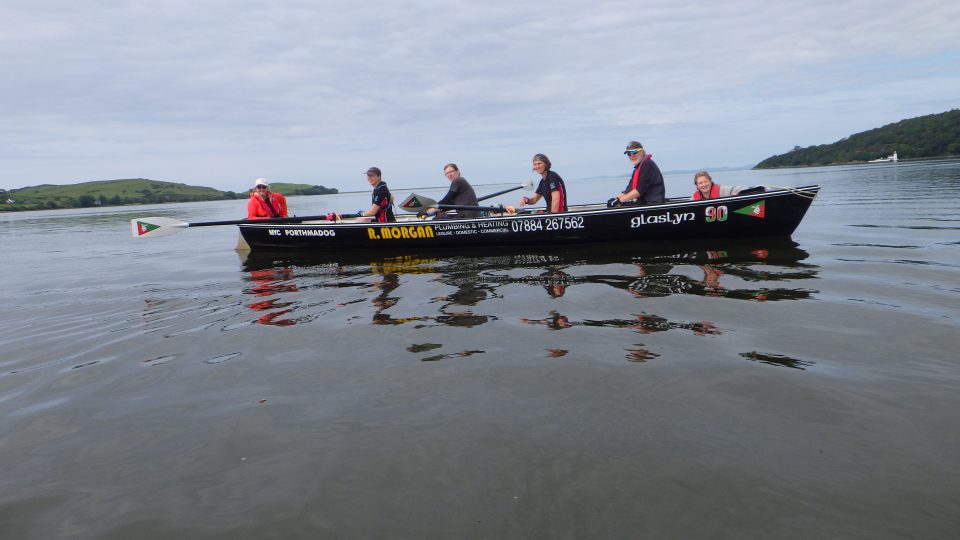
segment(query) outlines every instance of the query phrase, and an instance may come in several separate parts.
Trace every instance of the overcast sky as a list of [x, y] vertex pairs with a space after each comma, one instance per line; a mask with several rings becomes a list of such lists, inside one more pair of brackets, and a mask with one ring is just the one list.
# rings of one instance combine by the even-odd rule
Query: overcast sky
[[530, 177], [530, 157], [545, 152], [561, 175], [569, 179], [629, 173], [622, 149], [630, 139], [640, 140], [664, 170], [747, 166], [795, 147], [833, 142], [848, 135], [903, 119], [960, 108], [960, 1], [655, 1], [406, 1], [210, 0], [114, 1], [1, 0], [0, 11], [0, 188], [137, 177], [247, 191], [257, 177], [355, 190], [368, 190], [363, 171], [376, 164], [392, 188], [446, 185], [441, 166], [453, 160], [474, 184], [510, 182]]

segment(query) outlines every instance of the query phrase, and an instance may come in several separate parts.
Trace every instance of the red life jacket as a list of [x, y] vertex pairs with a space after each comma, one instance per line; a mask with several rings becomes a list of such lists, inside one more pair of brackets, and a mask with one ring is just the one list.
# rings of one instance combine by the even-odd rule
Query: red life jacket
[[247, 208], [248, 214], [246, 219], [257, 219], [279, 217], [287, 217], [287, 205], [284, 197], [280, 193], [271, 192], [269, 202], [264, 200], [254, 192], [248, 201]]
[[[720, 197], [719, 189], [720, 189], [719, 185], [713, 183], [710, 190], [709, 199], [715, 199]], [[693, 195], [692, 199], [696, 201], [697, 200], [702, 200], [703, 198], [699, 190], [697, 190]]]
[[639, 163], [635, 167], [635, 169], [627, 189], [623, 193], [627, 193], [633, 190], [639, 191], [638, 186], [641, 168], [646, 161], [652, 159], [653, 155], [651, 154], [645, 154]]

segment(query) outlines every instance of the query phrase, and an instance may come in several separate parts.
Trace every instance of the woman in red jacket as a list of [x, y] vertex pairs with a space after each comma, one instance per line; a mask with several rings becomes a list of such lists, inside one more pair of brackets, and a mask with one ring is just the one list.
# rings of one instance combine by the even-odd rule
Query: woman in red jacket
[[[697, 200], [714, 199], [722, 197], [728, 197], [740, 194], [746, 189], [741, 186], [721, 186], [714, 183], [710, 174], [706, 171], [698, 171], [694, 176], [694, 182], [697, 191], [693, 193], [692, 200]], [[762, 188], [752, 188], [752, 192], [763, 192]]]
[[283, 217], [288, 217], [287, 206], [285, 198], [282, 194], [271, 192], [267, 180], [260, 178], [255, 181], [255, 185], [247, 205], [247, 219], [251, 220], [256, 219]]

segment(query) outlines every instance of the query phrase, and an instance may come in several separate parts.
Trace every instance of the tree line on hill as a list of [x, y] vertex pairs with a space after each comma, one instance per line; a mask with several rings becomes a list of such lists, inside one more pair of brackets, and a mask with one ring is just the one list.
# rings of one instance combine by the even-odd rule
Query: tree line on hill
[[816, 166], [865, 162], [890, 155], [896, 151], [900, 159], [912, 159], [954, 156], [960, 155], [960, 109], [955, 109], [945, 112], [908, 119], [849, 136], [834, 143], [803, 148], [798, 146], [789, 152], [767, 158], [753, 168], [759, 169], [781, 167]]
[[[248, 193], [237, 193], [233, 191], [221, 191], [211, 188], [142, 179], [89, 182], [66, 186], [45, 185], [9, 190], [0, 189], [0, 211], [38, 210], [169, 203], [243, 199], [247, 197]], [[314, 185], [298, 184], [288, 184], [288, 195], [310, 195], [339, 193], [337, 189]]]
[[239, 195], [231, 191], [224, 192], [219, 196], [215, 197], [199, 195], [168, 193], [154, 193], [147, 191], [134, 196], [122, 196], [118, 194], [111, 196], [100, 194], [82, 194], [75, 197], [68, 195], [50, 195], [38, 197], [21, 198], [17, 190], [6, 190], [0, 189], [0, 211], [40, 210], [51, 209], [84, 208], [102, 206], [112, 206], [207, 201], [212, 200], [245, 198], [247, 194]]

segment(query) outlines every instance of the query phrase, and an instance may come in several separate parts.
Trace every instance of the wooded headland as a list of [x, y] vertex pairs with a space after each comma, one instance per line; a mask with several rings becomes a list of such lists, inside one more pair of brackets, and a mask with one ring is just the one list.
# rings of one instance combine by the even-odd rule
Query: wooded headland
[[[67, 185], [39, 185], [10, 190], [0, 190], [0, 211], [11, 211], [112, 206], [238, 199], [244, 199], [250, 196], [248, 192], [221, 191], [213, 188], [139, 178], [85, 182]], [[287, 196], [332, 194], [339, 193], [337, 189], [314, 185], [277, 182], [271, 184], [271, 189]]]

